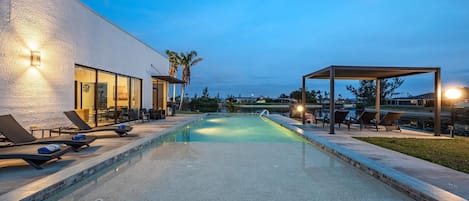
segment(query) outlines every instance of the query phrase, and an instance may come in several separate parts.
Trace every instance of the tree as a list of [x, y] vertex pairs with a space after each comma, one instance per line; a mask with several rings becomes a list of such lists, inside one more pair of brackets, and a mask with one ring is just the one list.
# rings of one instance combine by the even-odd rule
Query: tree
[[289, 98], [289, 96], [283, 93], [281, 94], [280, 94], [279, 98]]
[[208, 87], [205, 87], [202, 92], [202, 96], [198, 97], [196, 93], [194, 96], [188, 104], [190, 109], [193, 111], [208, 112], [217, 112], [218, 108], [219, 99], [217, 98], [211, 98], [208, 91]]
[[[176, 77], [179, 65], [180, 65], [180, 59], [179, 55], [175, 52], [170, 50], [165, 50], [166, 53], [169, 58], [170, 66], [169, 71], [169, 75], [173, 77]], [[174, 104], [176, 96], [176, 86], [177, 85], [173, 84], [173, 104]]]
[[300, 89], [293, 91], [290, 93], [290, 98], [296, 99], [298, 102], [301, 102], [302, 98], [302, 94], [301, 87]]
[[[322, 96], [320, 90], [316, 91], [317, 90], [313, 90], [309, 91], [305, 91], [306, 97], [306, 103], [321, 103], [322, 99], [321, 101]], [[290, 94], [290, 98], [296, 99], [299, 102], [301, 102], [302, 98], [302, 90], [300, 87], [300, 89], [293, 91]], [[327, 92], [324, 92], [326, 95], [327, 97]], [[281, 98], [283, 94], [281, 94]]]
[[182, 78], [186, 83], [182, 84], [181, 91], [181, 101], [179, 106], [179, 110], [181, 110], [184, 98], [184, 94], [185, 86], [189, 84], [190, 84], [190, 79], [191, 73], [190, 68], [199, 62], [203, 60], [202, 59], [201, 57], [197, 57], [197, 52], [195, 51], [190, 51], [192, 52], [184, 53], [180, 53], [179, 58], [180, 56], [180, 65], [183, 67]]
[[204, 98], [209, 98], [208, 87], [206, 87], [203, 89], [202, 96]]
[[[346, 89], [356, 96], [357, 100], [363, 106], [370, 105], [374, 104], [376, 95], [376, 85], [373, 80], [361, 80], [359, 83], [360, 86], [357, 88], [351, 85], [346, 85]], [[404, 80], [397, 78], [393, 78], [391, 79], [386, 79], [380, 80], [380, 100], [385, 103], [386, 98], [399, 94], [394, 91], [403, 84]]]

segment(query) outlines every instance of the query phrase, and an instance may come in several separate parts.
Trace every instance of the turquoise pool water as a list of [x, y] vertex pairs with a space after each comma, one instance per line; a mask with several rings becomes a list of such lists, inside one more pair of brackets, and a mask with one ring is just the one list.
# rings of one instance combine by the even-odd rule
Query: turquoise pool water
[[201, 121], [196, 122], [177, 131], [172, 135], [168, 137], [178, 142], [241, 142], [301, 142], [304, 140], [290, 131], [263, 117], [251, 115], [247, 116], [233, 115], [231, 116], [209, 115]]
[[174, 201], [183, 200], [217, 201], [257, 200], [282, 201], [289, 200], [345, 200], [350, 201], [375, 200], [412, 200], [403, 194], [349, 165], [334, 156], [325, 153], [288, 130], [258, 116], [219, 116], [213, 115], [186, 126], [166, 136], [159, 142], [140, 152], [135, 153], [126, 160], [118, 163], [53, 197], [49, 200], [170, 200]]

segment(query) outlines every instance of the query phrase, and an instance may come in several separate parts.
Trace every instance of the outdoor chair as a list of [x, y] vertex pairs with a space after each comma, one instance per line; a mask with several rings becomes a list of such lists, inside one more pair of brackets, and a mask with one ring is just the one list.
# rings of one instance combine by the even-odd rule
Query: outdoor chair
[[363, 111], [357, 120], [360, 125], [360, 130], [362, 130], [362, 128], [368, 126], [373, 126], [378, 132], [378, 122], [376, 122], [376, 116], [377, 112], [375, 111]]
[[138, 115], [137, 112], [133, 109], [128, 109], [128, 120], [131, 121], [136, 120], [138, 119]]
[[305, 115], [305, 122], [311, 124], [314, 122], [316, 125], [317, 123], [317, 119], [315, 115], [311, 113], [306, 112]]
[[150, 121], [150, 114], [147, 110], [146, 108], [142, 108], [141, 113], [140, 112], [141, 117], [140, 117], [143, 123], [145, 121]]
[[[350, 111], [342, 110], [339, 110], [335, 111], [335, 124], [338, 124], [339, 128], [340, 128], [341, 123], [343, 123], [347, 124], [349, 130], [350, 128], [350, 119], [347, 120], [346, 118], [349, 112]], [[323, 126], [324, 128], [326, 123], [330, 123], [330, 118], [326, 117], [325, 117], [323, 121]]]
[[67, 116], [66, 117], [78, 128], [61, 128], [57, 130], [54, 130], [54, 132], [63, 133], [73, 134], [80, 133], [101, 132], [102, 131], [113, 131], [121, 137], [127, 135], [133, 128], [134, 127], [121, 125], [117, 126], [113, 126], [93, 127], [95, 128], [90, 127], [87, 123], [80, 118], [74, 110], [71, 111], [67, 111], [63, 113]]
[[49, 154], [39, 154], [38, 149], [45, 145], [21, 145], [23, 146], [18, 146], [0, 147], [0, 159], [22, 159], [32, 166], [37, 169], [42, 169], [41, 165], [45, 163], [50, 160], [57, 158], [58, 160], [61, 159], [61, 156], [70, 151], [71, 147], [69, 146], [62, 146], [59, 150]]
[[60, 136], [44, 138], [36, 138], [20, 125], [12, 115], [8, 114], [9, 115], [0, 115], [0, 131], [7, 140], [14, 144], [9, 144], [4, 146], [14, 146], [32, 144], [63, 144], [70, 145], [74, 151], [78, 151], [82, 146], [89, 146], [89, 144], [93, 142], [96, 138], [95, 136], [87, 136], [85, 139], [75, 140], [70, 136]]
[[379, 121], [378, 125], [381, 125], [385, 127], [386, 131], [397, 130], [401, 131], [398, 121], [404, 113], [405, 112], [387, 112], [387, 114]]

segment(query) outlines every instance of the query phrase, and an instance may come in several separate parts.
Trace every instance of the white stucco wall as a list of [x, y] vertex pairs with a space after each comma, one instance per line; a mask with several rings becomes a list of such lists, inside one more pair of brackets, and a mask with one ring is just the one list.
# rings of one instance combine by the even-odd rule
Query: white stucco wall
[[[131, 76], [143, 79], [143, 107], [151, 108], [151, 75], [158, 74], [151, 68], [152, 64], [162, 73], [167, 73], [169, 64], [167, 59], [163, 56], [87, 8], [77, 0], [0, 0], [0, 114], [12, 114], [26, 129], [31, 125], [35, 125], [47, 127], [69, 124], [62, 112], [74, 109], [74, 66], [78, 64]], [[42, 66], [38, 68], [30, 66], [30, 50], [39, 50], [42, 54]]]

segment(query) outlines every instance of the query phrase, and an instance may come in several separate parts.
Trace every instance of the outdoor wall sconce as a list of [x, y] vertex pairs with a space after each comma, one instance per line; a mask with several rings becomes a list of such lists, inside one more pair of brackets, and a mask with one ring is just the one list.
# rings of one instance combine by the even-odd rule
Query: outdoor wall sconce
[[41, 52], [39, 51], [31, 51], [31, 66], [38, 67], [42, 66], [41, 65]]

